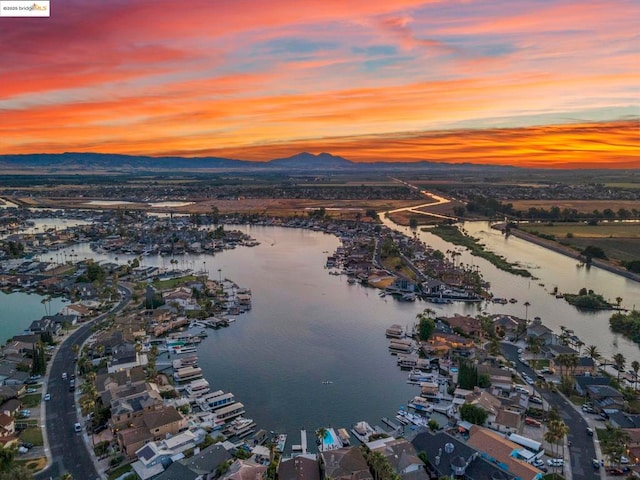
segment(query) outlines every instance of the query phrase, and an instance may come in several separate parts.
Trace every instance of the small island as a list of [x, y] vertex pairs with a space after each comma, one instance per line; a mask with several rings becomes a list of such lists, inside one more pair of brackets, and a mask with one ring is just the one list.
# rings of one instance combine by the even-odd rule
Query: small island
[[603, 296], [594, 292], [593, 290], [583, 288], [576, 294], [564, 294], [563, 297], [568, 303], [581, 309], [594, 310], [609, 310], [614, 309], [614, 306], [606, 300], [605, 300]]
[[620, 333], [634, 342], [640, 345], [640, 311], [634, 310], [626, 314], [620, 312], [613, 314], [610, 319], [610, 327], [613, 332]]

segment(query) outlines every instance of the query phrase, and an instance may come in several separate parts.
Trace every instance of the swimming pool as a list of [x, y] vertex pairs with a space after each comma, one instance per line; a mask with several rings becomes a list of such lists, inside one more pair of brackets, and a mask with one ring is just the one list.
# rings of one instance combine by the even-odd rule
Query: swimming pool
[[330, 450], [340, 448], [342, 447], [342, 442], [338, 439], [336, 434], [333, 428], [327, 428], [324, 437], [322, 440], [322, 444], [323, 450]]

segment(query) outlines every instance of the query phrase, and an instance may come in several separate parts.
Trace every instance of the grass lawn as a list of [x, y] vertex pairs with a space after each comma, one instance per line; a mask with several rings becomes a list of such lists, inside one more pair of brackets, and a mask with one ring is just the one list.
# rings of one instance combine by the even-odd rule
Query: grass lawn
[[125, 473], [130, 472], [135, 476], [131, 477], [139, 480], [139, 476], [134, 472], [131, 466], [132, 465], [123, 465], [123, 466], [116, 468], [116, 469], [109, 472], [108, 477], [109, 480], [113, 480], [121, 476]]
[[42, 446], [43, 444], [42, 430], [38, 427], [29, 427], [20, 433], [19, 437], [23, 442], [27, 443], [31, 443], [35, 446]]
[[153, 282], [154, 287], [160, 290], [174, 288], [183, 284], [197, 280], [197, 276], [185, 276], [183, 277]]
[[40, 393], [36, 393], [32, 394], [29, 394], [24, 396], [21, 400], [24, 408], [28, 409], [33, 408], [37, 406], [41, 403], [42, 399], [42, 394]]

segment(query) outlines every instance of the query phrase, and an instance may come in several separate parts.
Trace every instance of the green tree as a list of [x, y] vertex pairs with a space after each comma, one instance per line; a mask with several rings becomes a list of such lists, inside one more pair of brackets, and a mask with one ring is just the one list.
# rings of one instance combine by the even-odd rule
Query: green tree
[[324, 441], [325, 438], [327, 433], [327, 429], [323, 427], [321, 427], [315, 432], [320, 444], [321, 453], [323, 451]]
[[418, 327], [418, 336], [421, 341], [426, 341], [430, 338], [432, 334], [435, 329], [435, 322], [431, 316], [435, 312], [428, 308], [421, 313], [416, 316], [419, 322]]
[[640, 363], [638, 360], [634, 360], [631, 364], [631, 369], [633, 370], [634, 374], [634, 387], [637, 391], [638, 377], [638, 373], [640, 370]]
[[482, 408], [468, 403], [464, 403], [460, 408], [460, 416], [462, 420], [478, 425], [482, 425], [487, 421], [488, 413]]

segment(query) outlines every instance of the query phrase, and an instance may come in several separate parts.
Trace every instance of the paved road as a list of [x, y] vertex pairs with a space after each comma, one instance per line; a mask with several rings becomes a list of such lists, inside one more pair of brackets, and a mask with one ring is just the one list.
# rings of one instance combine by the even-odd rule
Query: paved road
[[[81, 345], [91, 334], [92, 321], [76, 329], [59, 348], [50, 368], [47, 392], [52, 395], [46, 406], [46, 428], [52, 463], [50, 467], [35, 476], [36, 480], [47, 480], [52, 477], [57, 478], [68, 471], [74, 479], [92, 480], [100, 478], [94, 464], [93, 459], [84, 440], [84, 432], [78, 433], [74, 432], [74, 424], [78, 421], [74, 397], [74, 393], [69, 391], [69, 378], [63, 381], [62, 377], [63, 371], [69, 376], [75, 371], [74, 353], [71, 347], [75, 344]], [[131, 292], [120, 287], [121, 295], [121, 301], [113, 310], [96, 318], [96, 320], [104, 318], [108, 315], [119, 311], [131, 300]]]
[[[574, 480], [600, 480], [600, 471], [592, 467], [591, 460], [597, 456], [594, 445], [594, 438], [587, 435], [586, 431], [588, 425], [580, 413], [561, 395], [545, 390], [539, 390], [538, 393], [552, 406], [556, 406], [564, 422], [569, 428], [568, 440], [571, 442], [570, 451], [572, 476]], [[529, 366], [524, 365], [518, 361], [517, 346], [502, 342], [501, 348], [505, 358], [516, 363], [516, 371], [523, 371], [533, 378], [537, 377], [535, 373]]]

